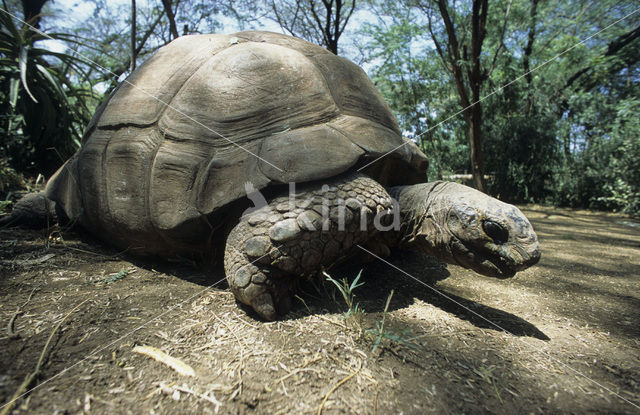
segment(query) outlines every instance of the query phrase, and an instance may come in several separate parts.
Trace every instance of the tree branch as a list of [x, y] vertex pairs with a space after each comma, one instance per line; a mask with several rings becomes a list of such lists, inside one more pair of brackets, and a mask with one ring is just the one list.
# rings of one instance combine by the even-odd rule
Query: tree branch
[[274, 0], [272, 1], [271, 6], [273, 12], [276, 18], [276, 22], [283, 28], [289, 32], [293, 36], [298, 36], [296, 28], [295, 30], [301, 7], [301, 2], [296, 1], [296, 7], [291, 22], [286, 21], [284, 17], [280, 14]]
[[352, 3], [351, 7], [348, 14], [346, 16], [342, 26], [339, 31], [339, 36], [341, 36], [345, 29], [348, 22], [350, 18], [354, 12], [356, 5], [356, 0], [353, 0]]
[[137, 11], [136, 4], [136, 0], [132, 0], [131, 3], [131, 35], [130, 39], [131, 45], [130, 43], [131, 50], [130, 48], [131, 53], [130, 58], [130, 68], [133, 72], [136, 68], [136, 59], [137, 55], [136, 50], [136, 36], [137, 26], [136, 21], [137, 23], [136, 15]]
[[528, 36], [527, 44], [524, 50], [523, 66], [525, 73], [525, 77], [528, 84], [531, 84], [532, 78], [530, 71], [530, 57], [532, 53], [534, 41], [535, 41], [535, 35], [537, 20], [537, 10], [538, 0], [532, 0], [532, 5], [530, 14], [531, 20]]
[[[150, 36], [154, 33], [155, 29], [163, 17], [160, 13], [156, 19], [148, 29], [136, 47], [135, 52], [135, 56], [141, 56], [147, 53], [142, 53], [143, 48]], [[128, 70], [131, 64], [131, 57], [129, 56], [126, 61], [120, 66], [114, 69], [107, 73], [102, 77], [98, 79], [98, 82], [105, 81], [111, 79], [115, 76], [116, 79], [121, 75], [127, 70]]]
[[[486, 75], [486, 78], [490, 77], [496, 65], [498, 55], [502, 48], [506, 48], [504, 41], [504, 36], [505, 36], [508, 18], [513, 0], [510, 0], [507, 7], [504, 18], [504, 23], [501, 32], [499, 44], [494, 55], [490, 68]], [[532, 0], [537, 3], [538, 0]]]
[[336, 0], [336, 7], [335, 18], [333, 24], [334, 26], [333, 31], [334, 31], [333, 35], [333, 39], [335, 43], [336, 47], [336, 49], [335, 53], [337, 54], [337, 41], [340, 36], [339, 30], [342, 5], [342, 0]]
[[454, 68], [448, 65], [449, 60], [445, 56], [442, 48], [438, 40], [433, 31], [432, 25], [431, 12], [430, 7], [427, 13], [428, 21], [428, 29], [431, 37], [436, 47], [436, 50], [441, 59], [441, 61], [446, 70], [452, 73]]
[[[327, 46], [328, 46], [329, 42], [329, 40], [327, 36], [327, 33], [324, 28], [322, 21], [316, 11], [315, 7], [315, 3], [314, 1], [310, 1], [311, 10], [312, 16], [321, 34], [323, 43]], [[323, 2], [324, 3], [326, 8], [326, 4], [323, 0]]]
[[171, 0], [162, 0], [163, 7], [169, 21], [169, 25], [170, 33], [173, 40], [179, 37], [179, 36], [175, 19], [175, 15], [171, 7]]
[[455, 29], [448, 12], [447, 5], [444, 0], [438, 0], [437, 4], [444, 23], [448, 39], [449, 39], [448, 52], [451, 62], [457, 67], [460, 60], [460, 57], [458, 40], [455, 33]]
[[326, 44], [328, 49], [331, 50], [337, 55], [337, 50], [334, 50], [332, 43], [331, 28], [332, 24], [332, 12], [333, 0], [328, 1], [326, 0], [321, 0], [325, 6], [326, 10], [326, 22], [324, 31], [324, 35], [327, 42]]
[[[623, 48], [640, 37], [640, 25], [613, 40], [607, 45], [607, 49], [603, 55], [603, 57], [611, 57], [615, 55]], [[576, 81], [588, 72], [592, 70], [594, 65], [590, 65], [581, 69], [575, 73], [568, 79], [565, 85], [565, 89], [569, 87]], [[585, 85], [585, 89], [591, 89], [591, 85]], [[628, 64], [631, 62], [624, 62]]]
[[438, 0], [437, 4], [444, 23], [449, 42], [448, 49], [449, 57], [452, 67], [452, 71], [458, 92], [460, 96], [463, 108], [469, 107], [470, 102], [464, 83], [463, 73], [459, 64], [460, 60], [460, 52], [455, 30], [448, 12], [446, 2], [443, 0]]

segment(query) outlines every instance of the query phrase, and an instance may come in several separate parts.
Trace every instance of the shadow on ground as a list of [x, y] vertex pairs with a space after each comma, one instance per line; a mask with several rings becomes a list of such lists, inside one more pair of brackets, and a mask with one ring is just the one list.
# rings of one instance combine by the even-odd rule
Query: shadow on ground
[[[0, 230], [0, 402], [6, 402], [36, 365], [49, 337], [53, 335], [44, 363], [33, 384], [36, 388], [14, 408], [14, 414], [77, 413], [230, 413], [253, 414], [290, 413], [314, 414], [361, 413], [632, 413], [640, 403], [640, 334], [636, 325], [640, 315], [640, 229], [620, 224], [630, 218], [540, 207], [524, 209], [542, 238], [542, 262], [509, 280], [490, 279], [411, 253], [394, 253], [390, 262], [417, 278], [418, 282], [383, 263], [360, 264], [355, 260], [329, 270], [334, 279], [353, 278], [363, 267], [362, 286], [355, 291], [356, 300], [365, 311], [360, 331], [344, 318], [344, 301], [329, 283], [302, 286], [302, 303], [280, 321], [265, 324], [240, 309], [226, 287], [221, 270], [203, 271], [182, 257], [177, 262], [133, 259], [86, 238], [22, 230]], [[135, 345], [150, 345], [194, 368], [195, 376], [183, 376], [166, 364], [135, 352]], [[393, 290], [393, 297], [385, 313], [385, 302]]]
[[[361, 270], [363, 275], [359, 281], [364, 284], [355, 291], [356, 299], [360, 306], [369, 313], [381, 313], [385, 310], [386, 301], [393, 290], [393, 295], [387, 311], [392, 311], [402, 309], [414, 304], [416, 300], [421, 300], [472, 324], [476, 327], [506, 332], [516, 336], [528, 336], [543, 340], [550, 339], [531, 323], [515, 315], [451, 293], [436, 284], [450, 276], [446, 264], [428, 255], [405, 251], [397, 251], [392, 254], [390, 265], [380, 262], [361, 263], [357, 258], [332, 268], [329, 273], [336, 281], [345, 278], [349, 281], [353, 281]], [[302, 288], [304, 302], [312, 311], [336, 313], [344, 309], [344, 303], [340, 295], [331, 283], [316, 281], [315, 284], [305, 284]], [[299, 311], [305, 305], [298, 304]]]

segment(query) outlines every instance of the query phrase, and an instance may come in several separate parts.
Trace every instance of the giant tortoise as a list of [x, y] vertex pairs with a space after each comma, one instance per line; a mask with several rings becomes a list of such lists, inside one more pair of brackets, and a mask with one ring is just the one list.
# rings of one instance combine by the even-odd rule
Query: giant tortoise
[[394, 247], [417, 250], [488, 276], [507, 278], [538, 261], [540, 254], [537, 238], [527, 218], [515, 207], [458, 184], [444, 181], [426, 182], [427, 158], [412, 141], [404, 140], [394, 115], [360, 67], [317, 46], [296, 38], [268, 32], [243, 32], [230, 35], [197, 35], [180, 37], [162, 48], [127, 78], [98, 110], [89, 125], [81, 148], [48, 182], [45, 192], [19, 201], [10, 219], [14, 221], [54, 206], [59, 219], [71, 220], [105, 241], [138, 254], [166, 255], [187, 253], [223, 259], [228, 284], [239, 301], [252, 307], [263, 319], [272, 320], [288, 309], [299, 277], [309, 277], [360, 250], [385, 255]]

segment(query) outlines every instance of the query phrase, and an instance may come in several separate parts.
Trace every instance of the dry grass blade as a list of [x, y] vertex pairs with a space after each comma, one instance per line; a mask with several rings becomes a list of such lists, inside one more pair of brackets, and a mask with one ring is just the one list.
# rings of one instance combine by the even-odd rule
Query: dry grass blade
[[185, 386], [173, 386], [173, 389], [192, 395], [196, 397], [207, 401], [215, 405], [215, 412], [217, 413], [221, 404], [215, 397], [211, 392], [206, 395], [195, 391]]
[[322, 412], [325, 404], [328, 399], [329, 396], [339, 387], [355, 376], [357, 374], [358, 374], [361, 369], [361, 367], [355, 371], [351, 374], [344, 378], [340, 381], [333, 387], [331, 389], [325, 396], [323, 400], [318, 409], [317, 415], [321, 415]]
[[318, 361], [322, 359], [322, 356], [317, 356], [305, 362], [302, 366], [301, 366], [295, 369], [289, 373], [270, 383], [273, 384], [277, 384], [300, 372], [309, 365]]
[[70, 315], [88, 301], [90, 299], [86, 299], [76, 306], [64, 316], [62, 320], [59, 322], [51, 333], [41, 353], [34, 371], [27, 375], [22, 383], [10, 399], [5, 405], [0, 415], [7, 415], [12, 411], [15, 404], [20, 397], [29, 392], [28, 389], [35, 380], [39, 373], [45, 361], [52, 339], [57, 332]]
[[238, 394], [242, 392], [243, 386], [244, 388], [243, 374], [245, 363], [245, 350], [248, 349], [247, 345], [243, 343], [241, 339], [238, 336], [235, 330], [224, 320], [214, 314], [214, 318], [227, 328], [233, 336], [238, 344], [240, 348], [240, 358], [238, 375], [239, 375], [238, 387], [232, 396], [234, 397]]
[[168, 366], [180, 374], [186, 376], [195, 376], [195, 372], [193, 368], [179, 359], [175, 358], [156, 348], [151, 346], [135, 346], [133, 352], [145, 355]]

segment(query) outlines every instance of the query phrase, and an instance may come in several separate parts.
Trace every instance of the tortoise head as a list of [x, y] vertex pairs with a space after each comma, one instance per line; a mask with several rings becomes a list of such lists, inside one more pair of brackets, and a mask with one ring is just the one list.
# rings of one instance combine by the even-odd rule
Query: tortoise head
[[[444, 261], [470, 269], [487, 276], [502, 278], [510, 278], [517, 272], [533, 265], [540, 260], [540, 249], [537, 237], [529, 221], [517, 207], [500, 201], [472, 188], [451, 182], [433, 182], [412, 186], [405, 186], [410, 197], [399, 196], [400, 209], [405, 220], [414, 223], [408, 229], [404, 239], [406, 244], [435, 256]], [[408, 210], [406, 204], [412, 205]]]

